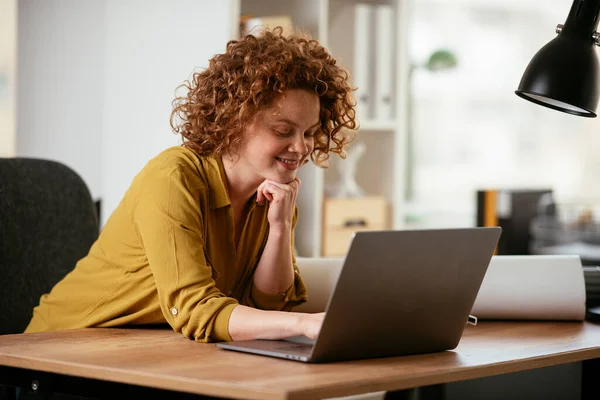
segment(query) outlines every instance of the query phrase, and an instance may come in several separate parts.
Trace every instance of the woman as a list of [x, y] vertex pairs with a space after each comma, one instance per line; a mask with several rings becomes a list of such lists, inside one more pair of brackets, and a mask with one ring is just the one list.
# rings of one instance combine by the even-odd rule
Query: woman
[[295, 263], [293, 233], [297, 218], [295, 203], [300, 184], [296, 171], [310, 159], [324, 166], [331, 151], [344, 157], [344, 148], [356, 126], [353, 100], [347, 74], [317, 41], [297, 36], [284, 37], [280, 28], [257, 37], [250, 35], [227, 44], [226, 52], [211, 59], [208, 68], [182, 85], [188, 93], [175, 99], [171, 122], [174, 131], [182, 136], [184, 145], [167, 149], [150, 161], [136, 177], [89, 252], [63, 280], [41, 298], [26, 332], [79, 328], [168, 323], [176, 331], [201, 342], [255, 339], [276, 339], [299, 335], [316, 338], [324, 315], [286, 312], [306, 300], [307, 294]]

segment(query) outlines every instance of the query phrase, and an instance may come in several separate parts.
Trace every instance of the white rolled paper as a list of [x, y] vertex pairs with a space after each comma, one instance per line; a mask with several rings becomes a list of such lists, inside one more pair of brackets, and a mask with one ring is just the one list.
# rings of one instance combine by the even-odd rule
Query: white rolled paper
[[[526, 256], [493, 256], [471, 313], [479, 319], [538, 320], [583, 320], [585, 315], [585, 306], [586, 296], [583, 269], [579, 256], [563, 255], [530, 255]], [[321, 312], [325, 310], [330, 295], [340, 273], [343, 262], [343, 257], [308, 258], [298, 257], [297, 264], [309, 294], [309, 301], [295, 308], [299, 312]]]
[[586, 291], [582, 264], [579, 256], [573, 255], [530, 255], [526, 256], [493, 256], [472, 310], [472, 314], [480, 319], [553, 320], [583, 320], [585, 316]]

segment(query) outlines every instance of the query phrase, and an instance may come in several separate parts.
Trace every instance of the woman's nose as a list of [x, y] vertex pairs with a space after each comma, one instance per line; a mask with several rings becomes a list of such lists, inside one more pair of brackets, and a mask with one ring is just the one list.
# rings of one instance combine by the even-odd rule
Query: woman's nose
[[309, 151], [309, 139], [311, 138], [306, 138], [303, 134], [301, 135], [296, 135], [293, 142], [290, 147], [290, 151], [299, 153], [303, 155], [307, 154]]

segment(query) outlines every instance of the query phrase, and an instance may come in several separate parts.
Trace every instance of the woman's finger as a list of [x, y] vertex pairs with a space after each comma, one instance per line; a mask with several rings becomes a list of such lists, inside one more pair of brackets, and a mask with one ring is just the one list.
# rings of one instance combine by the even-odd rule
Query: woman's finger
[[300, 182], [301, 182], [299, 178], [296, 178], [288, 184], [284, 184], [267, 179], [261, 183], [257, 189], [257, 201], [259, 202], [266, 199], [272, 202], [274, 198], [281, 199], [290, 194], [296, 194], [299, 188]]
[[273, 197], [274, 191], [272, 186], [267, 184], [268, 185], [265, 185], [262, 191], [263, 195], [270, 201], [273, 201]]
[[263, 201], [264, 200], [264, 196], [262, 192], [262, 188], [264, 185], [265, 181], [263, 181], [259, 186], [257, 189], [257, 194], [256, 201], [259, 202]]

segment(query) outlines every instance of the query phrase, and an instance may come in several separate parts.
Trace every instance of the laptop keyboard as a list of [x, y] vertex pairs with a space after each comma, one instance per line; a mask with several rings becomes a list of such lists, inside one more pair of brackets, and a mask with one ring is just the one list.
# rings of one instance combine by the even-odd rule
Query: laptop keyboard
[[277, 346], [276, 350], [284, 352], [290, 351], [296, 353], [301, 353], [306, 355], [310, 355], [314, 346], [313, 344], [303, 343], [297, 343], [290, 342], [286, 343], [282, 343]]
[[308, 338], [309, 337], [303, 336], [294, 336], [287, 338], [283, 339], [284, 341], [294, 343], [310, 345], [308, 346], [311, 347], [315, 344], [316, 340]]

